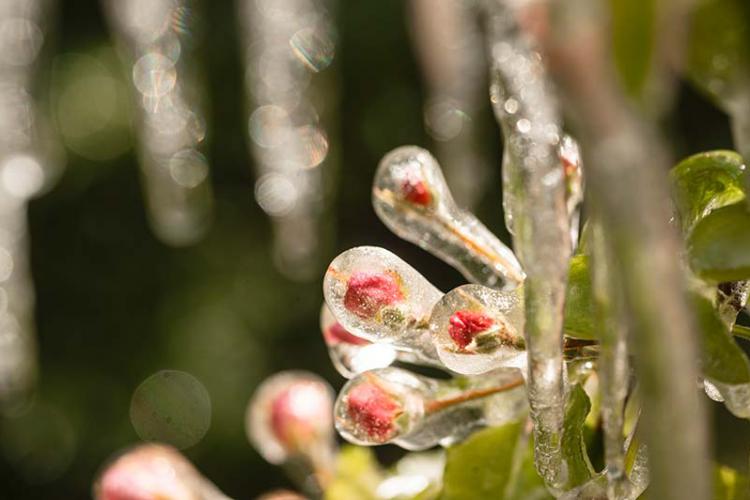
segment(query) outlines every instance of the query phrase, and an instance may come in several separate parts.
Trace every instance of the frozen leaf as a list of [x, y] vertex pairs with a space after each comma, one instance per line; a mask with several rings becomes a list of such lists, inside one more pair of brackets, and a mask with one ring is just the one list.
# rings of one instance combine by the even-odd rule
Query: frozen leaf
[[653, 64], [657, 13], [657, 2], [653, 0], [608, 0], [611, 7], [613, 55], [615, 64], [622, 84], [628, 94], [633, 97], [641, 97]]
[[376, 459], [371, 451], [366, 448], [351, 446], [347, 446], [342, 449], [337, 458], [335, 478], [325, 491], [324, 500], [348, 500], [352, 499], [371, 500], [377, 500], [376, 492], [377, 486], [383, 479], [383, 474], [379, 467]]
[[596, 339], [596, 332], [594, 326], [594, 315], [591, 276], [589, 266], [589, 260], [586, 255], [580, 254], [571, 259], [566, 294], [564, 320], [564, 331], [567, 336], [582, 339]]
[[584, 423], [591, 407], [589, 399], [582, 387], [577, 384], [569, 390], [565, 408], [565, 416], [562, 441], [562, 452], [567, 472], [566, 487], [569, 489], [580, 485], [591, 479], [593, 473], [583, 436]]
[[681, 222], [684, 234], [688, 234], [698, 222], [715, 210], [737, 202], [745, 198], [743, 180], [744, 170], [743, 161], [740, 155], [732, 151], [712, 151], [694, 155], [682, 161], [670, 171], [670, 175], [673, 187], [673, 197]]
[[689, 237], [687, 243], [690, 266], [701, 278], [714, 282], [739, 281], [750, 278], [750, 212], [745, 203], [737, 203], [715, 210], [700, 221], [695, 227]]
[[750, 6], [745, 0], [703, 0], [698, 2], [692, 14], [689, 38], [687, 64], [689, 77], [705, 92], [712, 96], [716, 101], [725, 106], [732, 99], [739, 88], [746, 85], [750, 76]]
[[392, 344], [395, 348], [412, 353], [423, 362], [440, 365], [429, 337], [428, 319], [431, 310], [442, 294], [417, 271], [391, 252], [377, 247], [357, 247], [340, 254], [329, 266], [324, 279], [323, 289], [326, 302], [337, 320], [347, 331], [358, 337], [374, 342]]
[[501, 242], [472, 214], [457, 207], [453, 199], [437, 162], [426, 150], [413, 146], [408, 146], [394, 149], [382, 159], [377, 171], [373, 188], [373, 205], [380, 219], [397, 235], [425, 249], [459, 270], [469, 281], [492, 287], [514, 288], [523, 281], [524, 275], [514, 253]]

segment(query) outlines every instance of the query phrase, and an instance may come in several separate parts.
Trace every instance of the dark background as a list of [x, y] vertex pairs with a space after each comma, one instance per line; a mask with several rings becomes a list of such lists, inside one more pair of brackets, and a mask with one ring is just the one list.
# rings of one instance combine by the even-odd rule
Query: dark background
[[[163, 368], [185, 370], [201, 380], [212, 396], [212, 426], [203, 441], [184, 452], [206, 476], [233, 498], [251, 498], [267, 489], [289, 485], [281, 469], [264, 463], [244, 437], [244, 407], [258, 382], [278, 369], [307, 369], [322, 375], [338, 388], [343, 382], [330, 365], [317, 325], [322, 295], [319, 280], [302, 284], [289, 281], [275, 270], [270, 254], [270, 222], [253, 199], [254, 168], [248, 154], [239, 36], [233, 2], [217, 1], [200, 4], [194, 13], [201, 26], [197, 56], [203, 60], [208, 91], [208, 154], [216, 198], [216, 221], [204, 241], [188, 249], [172, 249], [158, 242], [148, 229], [139, 182], [138, 169], [132, 149], [108, 161], [92, 161], [67, 150], [66, 170], [56, 187], [30, 204], [31, 260], [37, 299], [36, 314], [41, 372], [34, 412], [16, 419], [0, 420], [0, 499], [73, 499], [90, 497], [91, 482], [101, 464], [117, 451], [138, 441], [127, 414], [134, 388], [146, 377]], [[461, 282], [459, 275], [427, 254], [391, 235], [374, 216], [369, 200], [370, 182], [380, 156], [396, 146], [407, 144], [432, 146], [421, 121], [424, 89], [408, 36], [404, 2], [397, 0], [342, 1], [336, 17], [340, 44], [331, 71], [338, 74], [340, 119], [331, 134], [340, 162], [330, 217], [336, 234], [319, 274], [338, 252], [356, 245], [375, 244], [396, 252], [444, 290]], [[732, 147], [726, 117], [686, 85], [681, 86], [676, 109], [664, 125], [677, 157], [707, 149]], [[52, 24], [42, 71], [53, 68], [59, 53], [92, 53], [111, 43], [99, 2], [90, 0], [60, 1], [57, 19]], [[481, 219], [507, 241], [502, 222], [499, 168], [493, 175], [477, 212]], [[716, 412], [722, 423], [717, 439], [729, 462], [734, 461], [732, 449], [747, 449], [748, 425]], [[488, 106], [477, 118], [485, 147], [498, 166], [501, 144]], [[43, 100], [56, 91], [51, 83], [39, 89]], [[28, 446], [20, 456], [7, 443], [18, 443]]]

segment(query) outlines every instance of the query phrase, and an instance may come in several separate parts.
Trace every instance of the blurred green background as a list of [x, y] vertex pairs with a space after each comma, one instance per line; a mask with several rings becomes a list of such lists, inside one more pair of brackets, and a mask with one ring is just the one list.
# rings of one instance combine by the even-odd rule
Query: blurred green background
[[[186, 249], [173, 249], [158, 243], [147, 226], [128, 118], [100, 139], [106, 159], [94, 161], [68, 148], [65, 172], [52, 191], [30, 204], [31, 260], [35, 287], [40, 379], [35, 403], [28, 415], [0, 421], [0, 499], [73, 499], [90, 497], [91, 483], [102, 463], [118, 450], [139, 441], [128, 416], [131, 395], [140, 382], [159, 369], [178, 369], [192, 374], [206, 386], [212, 401], [212, 425], [202, 442], [184, 451], [205, 475], [233, 498], [251, 498], [270, 488], [290, 485], [280, 469], [265, 463], [245, 440], [244, 408], [258, 382], [275, 371], [291, 368], [311, 370], [326, 377], [336, 389], [343, 383], [330, 364], [317, 325], [322, 296], [320, 282], [292, 283], [274, 269], [270, 251], [271, 223], [253, 199], [254, 172], [248, 153], [241, 48], [233, 1], [199, 3], [196, 9], [198, 52], [207, 86], [208, 155], [216, 198], [215, 223], [203, 242]], [[328, 215], [335, 234], [318, 274], [323, 275], [326, 262], [348, 247], [365, 244], [381, 245], [399, 254], [443, 290], [462, 282], [459, 275], [427, 254], [393, 236], [378, 222], [370, 206], [370, 182], [379, 158], [392, 148], [409, 143], [432, 147], [421, 118], [425, 88], [412, 52], [404, 1], [397, 0], [372, 1], [341, 1], [336, 17], [339, 45], [331, 71], [337, 73], [340, 119], [330, 132], [339, 161], [334, 200]], [[40, 96], [52, 109], [56, 97], [77, 74], [58, 70], [75, 54], [94, 57], [126, 87], [129, 83], [114, 53], [100, 3], [93, 0], [61, 1], [46, 43]], [[701, 150], [732, 147], [726, 117], [687, 86], [682, 85], [675, 110], [664, 125], [678, 158]], [[502, 222], [499, 169], [494, 171], [477, 213], [488, 226], [508, 241]], [[748, 425], [717, 412], [722, 424], [716, 441], [729, 452], [750, 443]], [[497, 166], [502, 145], [488, 105], [476, 119], [484, 148]], [[129, 105], [125, 102], [121, 116], [128, 117]]]

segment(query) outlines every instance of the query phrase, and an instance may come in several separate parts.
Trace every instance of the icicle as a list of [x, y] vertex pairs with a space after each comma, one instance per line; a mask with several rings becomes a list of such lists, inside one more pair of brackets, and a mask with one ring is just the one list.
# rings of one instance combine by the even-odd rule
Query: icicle
[[373, 342], [390, 343], [394, 348], [411, 353], [422, 363], [441, 366], [430, 337], [429, 316], [433, 306], [443, 295], [417, 271], [391, 252], [377, 247], [357, 247], [342, 253], [330, 265], [324, 279], [323, 287], [324, 297], [334, 316], [345, 329], [357, 336]]
[[536, 466], [546, 483], [554, 492], [566, 482], [562, 459], [561, 442], [565, 399], [563, 380], [563, 336], [562, 331], [563, 309], [568, 263], [571, 252], [570, 229], [566, 204], [566, 179], [559, 157], [562, 132], [556, 104], [538, 53], [530, 46], [514, 20], [514, 13], [504, 1], [489, 0], [485, 2], [488, 18], [489, 50], [492, 62], [491, 94], [494, 110], [503, 130], [506, 154], [504, 163], [506, 206], [510, 213], [515, 234], [514, 245], [527, 277], [524, 285], [526, 314], [525, 331], [529, 365], [528, 396], [534, 425]]
[[249, 439], [258, 452], [269, 462], [275, 464], [284, 464], [299, 483], [307, 489], [312, 489], [312, 493], [319, 494], [333, 477], [335, 446], [333, 438], [333, 392], [326, 382], [314, 374], [300, 371], [280, 372], [265, 380], [257, 389], [248, 405], [246, 420], [246, 428]]
[[526, 410], [522, 376], [517, 369], [506, 369], [493, 372], [488, 377], [459, 379], [441, 381], [417, 375], [399, 368], [385, 368], [366, 372], [349, 381], [341, 391], [334, 409], [336, 428], [345, 439], [356, 444], [365, 445], [378, 445], [392, 442], [408, 450], [423, 450], [439, 444], [446, 446], [461, 440], [482, 425], [498, 425], [519, 418]]
[[161, 444], [144, 444], [125, 453], [114, 460], [102, 473], [93, 488], [93, 495], [96, 500], [122, 500], [162, 498], [167, 499], [230, 500], [216, 486], [198, 472], [192, 464], [175, 449]]
[[208, 162], [199, 149], [205, 137], [205, 123], [199, 112], [201, 91], [193, 63], [189, 59], [190, 39], [189, 10], [184, 0], [106, 0], [105, 5], [110, 22], [132, 67], [131, 71], [136, 100], [139, 104], [137, 133], [139, 158], [149, 218], [154, 232], [165, 243], [176, 246], [190, 245], [202, 238], [211, 224], [213, 198], [210, 183]]
[[457, 269], [470, 281], [492, 287], [510, 289], [519, 286], [525, 278], [521, 267], [512, 251], [501, 242], [472, 214], [457, 207], [453, 199], [437, 162], [426, 150], [412, 146], [404, 146], [391, 151], [381, 160], [373, 184], [373, 206], [380, 219], [397, 235], [429, 251]]
[[332, 112], [332, 103], [325, 100], [326, 93], [321, 91], [327, 77], [326, 69], [332, 62], [335, 52], [335, 32], [327, 8], [332, 3], [327, 0], [291, 0], [282, 2], [263, 0], [241, 0], [240, 4], [240, 21], [245, 49], [247, 99], [253, 103], [249, 113], [249, 138], [258, 176], [255, 188], [255, 200], [272, 219], [274, 235], [274, 252], [279, 270], [293, 279], [305, 279], [318, 274], [322, 245], [325, 181], [333, 161], [329, 154], [329, 133], [324, 126], [326, 115]]
[[0, 181], [0, 414], [19, 411], [28, 403], [36, 378], [36, 350], [33, 319], [34, 294], [28, 259], [27, 201], [50, 186], [59, 170], [54, 154], [54, 145], [47, 136], [45, 122], [37, 111], [32, 95], [40, 51], [44, 43], [46, 13], [41, 0], [8, 0], [0, 5], [0, 23], [5, 29], [0, 43]]
[[459, 204], [470, 209], [475, 207], [484, 191], [489, 175], [488, 159], [479, 152], [480, 146], [474, 124], [486, 94], [486, 64], [475, 4], [460, 0], [448, 0], [437, 2], [430, 0], [411, 0], [411, 23], [416, 54], [427, 84], [428, 94], [424, 108], [424, 119], [427, 131], [435, 141], [436, 154], [444, 168], [445, 176]]

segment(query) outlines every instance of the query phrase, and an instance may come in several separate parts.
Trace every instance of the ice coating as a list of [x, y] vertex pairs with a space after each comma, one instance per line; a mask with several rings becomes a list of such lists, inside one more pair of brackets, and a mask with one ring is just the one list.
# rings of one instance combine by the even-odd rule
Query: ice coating
[[375, 343], [389, 343], [397, 349], [411, 353], [422, 362], [440, 365], [429, 337], [428, 321], [431, 308], [443, 295], [418, 272], [398, 257], [385, 249], [374, 247], [356, 247], [341, 254], [330, 264], [324, 279], [323, 289], [326, 302], [333, 315], [348, 332]]
[[[750, 383], [738, 384], [728, 384], [713, 380], [707, 380], [704, 383], [707, 395], [715, 400], [723, 400], [725, 406], [735, 417], [750, 419]], [[711, 392], [713, 388], [716, 392]]]
[[[335, 318], [326, 304], [322, 305], [320, 319], [321, 331], [332, 362], [337, 371], [344, 377], [348, 379], [358, 374], [368, 370], [390, 366], [396, 360], [398, 353], [392, 345], [385, 343], [373, 343], [349, 333]], [[401, 357], [405, 357], [408, 362], [411, 358], [405, 353], [401, 353]]]
[[385, 444], [409, 433], [415, 424], [421, 420], [424, 413], [424, 404], [431, 391], [429, 386], [419, 377], [405, 370], [393, 368], [385, 368], [366, 372], [350, 380], [341, 391], [335, 405], [334, 412], [336, 429], [347, 440], [355, 444], [366, 445]]
[[248, 406], [246, 421], [246, 428], [250, 441], [259, 453], [270, 463], [281, 464], [297, 456], [303, 456], [312, 462], [327, 460], [328, 451], [333, 447], [332, 423], [333, 392], [326, 382], [316, 375], [300, 371], [287, 371], [278, 373], [265, 380], [257, 389]]
[[94, 497], [98, 500], [149, 500], [159, 498], [179, 500], [225, 500], [229, 498], [221, 493], [212, 483], [202, 476], [186, 458], [173, 448], [158, 444], [146, 444], [137, 447], [123, 454], [106, 467], [94, 486]]
[[[583, 194], [584, 180], [580, 152], [578, 144], [571, 136], [565, 134], [560, 141], [557, 151], [560, 167], [564, 177], [565, 189], [565, 201], [570, 227], [571, 242], [573, 250], [577, 245], [580, 227], [580, 211], [583, 200]], [[510, 148], [506, 147], [503, 152], [502, 167], [503, 193], [503, 210], [507, 229], [512, 235], [516, 232], [514, 220], [517, 201], [522, 185], [523, 168], [519, 165], [520, 160]], [[504, 102], [504, 109], [509, 113], [518, 111], [519, 105], [517, 99], [511, 98]], [[501, 99], [498, 95], [492, 99]]]
[[565, 397], [563, 374], [563, 310], [568, 269], [571, 252], [570, 221], [568, 216], [565, 173], [559, 157], [562, 134], [561, 119], [553, 88], [540, 54], [518, 24], [516, 6], [508, 2], [483, 2], [487, 16], [488, 52], [491, 56], [491, 99], [495, 115], [503, 133], [505, 156], [503, 167], [505, 171], [504, 193], [511, 216], [514, 233], [514, 246], [525, 273], [525, 334], [528, 356], [528, 396], [534, 428], [535, 450], [535, 464], [546, 485], [554, 491], [564, 487], [566, 474], [562, 458], [561, 438], [563, 428]]
[[373, 206], [380, 219], [397, 235], [432, 253], [460, 271], [469, 281], [497, 288], [515, 288], [524, 280], [524, 274], [513, 252], [501, 242], [472, 214], [457, 207], [453, 199], [437, 162], [429, 152], [415, 146], [404, 146], [391, 151], [380, 162], [373, 185]]
[[515, 369], [506, 369], [493, 372], [491, 376], [474, 379], [437, 380], [415, 374], [402, 369], [390, 367], [367, 372], [352, 379], [341, 391], [334, 411], [337, 431], [348, 441], [362, 445], [375, 445], [393, 443], [410, 450], [422, 450], [438, 445], [448, 446], [463, 439], [476, 429], [486, 425], [498, 425], [518, 418], [527, 411], [522, 373]]
[[430, 321], [430, 325], [433, 342], [441, 361], [450, 369], [458, 373], [469, 375], [480, 374], [503, 366], [522, 367], [526, 358], [523, 330], [524, 323], [523, 288], [509, 292], [496, 290], [479, 285], [463, 285], [445, 294], [433, 309]]

